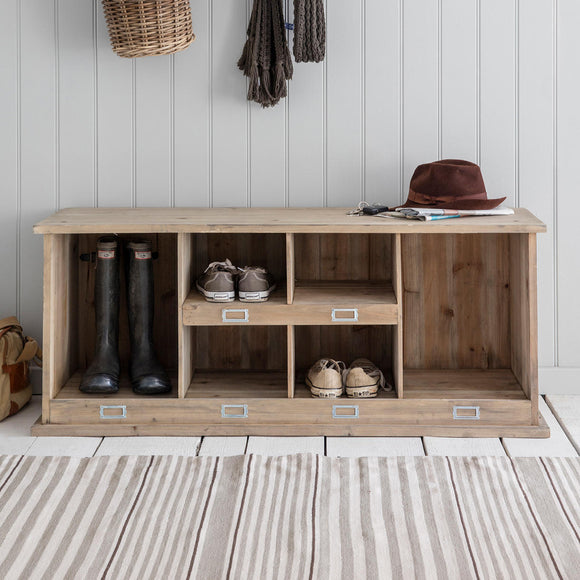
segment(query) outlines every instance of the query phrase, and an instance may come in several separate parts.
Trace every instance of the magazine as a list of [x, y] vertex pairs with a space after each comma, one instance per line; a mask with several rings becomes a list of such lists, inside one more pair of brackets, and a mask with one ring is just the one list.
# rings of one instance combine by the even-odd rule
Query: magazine
[[376, 217], [391, 218], [403, 218], [424, 221], [432, 221], [446, 219], [475, 216], [490, 216], [513, 215], [515, 210], [508, 208], [500, 208], [485, 210], [462, 210], [431, 208], [415, 208], [406, 207], [400, 208], [393, 211], [388, 211], [376, 214]]

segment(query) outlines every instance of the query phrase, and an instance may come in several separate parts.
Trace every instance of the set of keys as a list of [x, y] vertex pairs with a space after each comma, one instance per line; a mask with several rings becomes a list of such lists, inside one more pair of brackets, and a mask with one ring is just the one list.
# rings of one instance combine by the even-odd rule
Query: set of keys
[[375, 215], [382, 212], [389, 211], [389, 207], [383, 203], [376, 203], [370, 204], [365, 201], [360, 201], [357, 207], [347, 212], [347, 215], [359, 216], [362, 215]]

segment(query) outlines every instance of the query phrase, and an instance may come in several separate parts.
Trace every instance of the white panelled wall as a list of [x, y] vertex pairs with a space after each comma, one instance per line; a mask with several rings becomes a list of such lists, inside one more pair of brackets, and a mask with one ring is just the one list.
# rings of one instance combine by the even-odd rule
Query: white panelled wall
[[[235, 66], [244, 42], [251, 0], [191, 0], [196, 42], [178, 55], [129, 60], [118, 58], [110, 47], [99, 0], [2, 0], [0, 7], [0, 265], [0, 317], [17, 313], [29, 334], [42, 336], [42, 238], [32, 234], [32, 224], [60, 208], [75, 206], [352, 206], [362, 199], [395, 203], [404, 198], [415, 165], [445, 157], [465, 158], [481, 164], [489, 196], [507, 195], [509, 205], [527, 207], [548, 224], [548, 233], [538, 237], [540, 389], [544, 392], [580, 392], [580, 229], [573, 211], [578, 208], [580, 151], [580, 2], [576, 0], [327, 0], [327, 58], [323, 64], [297, 64], [287, 100], [267, 111], [245, 101], [246, 81]], [[283, 1], [292, 21], [292, 0]]]

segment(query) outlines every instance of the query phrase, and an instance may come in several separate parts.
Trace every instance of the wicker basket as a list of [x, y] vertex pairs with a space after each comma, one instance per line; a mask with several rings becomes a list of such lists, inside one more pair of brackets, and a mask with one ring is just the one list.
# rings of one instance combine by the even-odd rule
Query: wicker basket
[[195, 38], [192, 28], [190, 0], [103, 0], [103, 6], [111, 43], [113, 49], [119, 56], [128, 58], [175, 53], [188, 47]]

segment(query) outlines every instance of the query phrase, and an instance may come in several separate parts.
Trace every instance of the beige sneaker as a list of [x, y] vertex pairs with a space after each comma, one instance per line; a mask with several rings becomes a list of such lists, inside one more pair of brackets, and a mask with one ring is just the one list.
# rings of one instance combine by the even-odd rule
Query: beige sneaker
[[226, 259], [224, 262], [211, 262], [204, 272], [204, 273], [196, 282], [196, 286], [199, 292], [204, 296], [207, 301], [214, 302], [232, 302], [235, 298], [235, 277], [239, 271], [237, 267], [233, 266], [230, 260]]
[[342, 372], [345, 372], [345, 364], [341, 361], [336, 361], [332, 359], [320, 359], [310, 368], [305, 381], [311, 392], [313, 397], [326, 398], [336, 398], [341, 397], [344, 392]]
[[386, 385], [385, 377], [380, 369], [368, 359], [360, 358], [354, 361], [344, 373], [344, 380], [347, 397], [354, 398], [372, 398], [377, 396], [379, 387], [388, 390], [392, 390], [392, 385]]
[[276, 286], [273, 276], [264, 268], [258, 267], [247, 266], [239, 269], [238, 288], [238, 295], [241, 302], [263, 302], [267, 301], [271, 293], [275, 290]]

